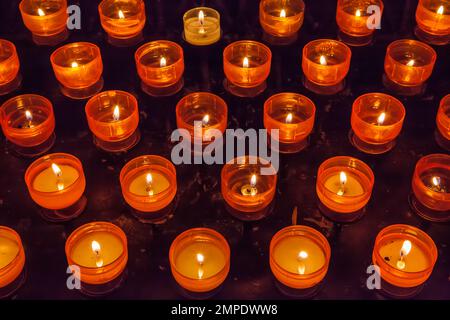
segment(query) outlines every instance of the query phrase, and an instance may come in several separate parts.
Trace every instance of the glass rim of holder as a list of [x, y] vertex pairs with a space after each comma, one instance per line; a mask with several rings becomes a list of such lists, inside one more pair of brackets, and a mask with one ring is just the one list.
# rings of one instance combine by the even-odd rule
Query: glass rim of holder
[[[372, 255], [372, 262], [381, 269], [381, 277], [387, 282], [398, 287], [407, 288], [411, 288], [419, 286], [427, 280], [431, 274], [438, 257], [438, 251], [435, 243], [431, 237], [425, 232], [414, 226], [403, 224], [394, 224], [383, 228], [377, 235]], [[385, 243], [385, 238], [389, 238], [392, 233], [401, 235], [403, 234], [407, 235], [411, 238], [415, 238], [419, 242], [426, 245], [428, 250], [431, 254], [431, 262], [429, 267], [421, 271], [415, 272], [409, 272], [400, 270], [388, 264], [380, 254], [381, 245]]]
[[[308, 97], [302, 94], [293, 92], [281, 92], [272, 95], [267, 98], [264, 103], [264, 110], [267, 115], [270, 119], [278, 124], [292, 128], [295, 128], [299, 126], [299, 124], [304, 124], [314, 122], [316, 113], [316, 107], [313, 101]], [[273, 100], [282, 97], [292, 97], [290, 98], [296, 97], [300, 98], [307, 102], [308, 107], [311, 107], [311, 114], [309, 114], [308, 118], [298, 123], [288, 123], [275, 119], [269, 111], [272, 106], [273, 105], [269, 105], [274, 102]]]
[[[125, 269], [128, 259], [128, 250], [127, 243], [128, 241], [125, 233], [120, 227], [110, 222], [98, 221], [94, 221], [89, 223], [81, 225], [72, 232], [67, 239], [65, 245], [65, 251], [68, 264], [70, 266], [74, 265], [80, 268], [79, 274], [82, 282], [89, 284], [99, 285], [107, 283], [119, 277]], [[122, 243], [123, 247], [123, 252], [117, 259], [100, 267], [87, 267], [76, 264], [71, 255], [73, 247], [77, 240], [93, 232], [106, 232], [111, 233], [118, 237]], [[98, 272], [99, 268], [104, 272]], [[102, 277], [102, 280], [97, 278]]]
[[[311, 227], [303, 225], [291, 225], [279, 230], [272, 238], [270, 244], [269, 256], [270, 268], [276, 271], [277, 275], [273, 272], [276, 279], [285, 285], [297, 289], [305, 289], [310, 288], [320, 283], [325, 277], [328, 271], [331, 255], [331, 248], [328, 239], [319, 231]], [[274, 257], [274, 249], [280, 241], [289, 236], [288, 235], [305, 237], [313, 241], [323, 250], [325, 258], [325, 262], [323, 266], [314, 272], [306, 274], [293, 273], [280, 266]], [[309, 283], [314, 280], [315, 284], [311, 285], [306, 285], [301, 282], [308, 280]]]
[[[11, 132], [17, 137], [12, 139], [10, 133], [6, 134], [5, 129], [3, 130], [6, 138], [13, 143], [22, 147], [32, 147], [37, 146], [41, 144], [51, 137], [54, 132], [55, 126], [55, 118], [54, 114], [53, 105], [51, 101], [47, 98], [43, 96], [35, 94], [23, 94], [11, 98], [4, 102], [0, 107], [0, 119], [2, 128], [7, 128]], [[48, 112], [45, 120], [32, 128], [16, 128], [10, 127], [6, 121], [7, 115], [5, 109], [19, 101], [28, 98], [34, 98], [39, 99], [46, 108]], [[48, 132], [50, 133], [43, 139], [38, 143], [29, 144], [29, 143], [24, 144], [20, 137], [18, 141], [17, 138], [24, 135], [23, 129], [27, 131], [25, 137], [35, 133]], [[44, 130], [44, 128], [50, 128], [50, 130]], [[17, 103], [15, 106], [17, 107]]]
[[[171, 244], [169, 251], [169, 260], [172, 273], [176, 281], [181, 285], [179, 281], [183, 282], [183, 287], [189, 291], [194, 292], [209, 292], [220, 286], [227, 278], [230, 268], [230, 260], [231, 250], [227, 240], [224, 236], [214, 229], [203, 227], [199, 227], [197, 228], [192, 228], [184, 231], [175, 238]], [[186, 276], [177, 269], [177, 265], [175, 262], [176, 258], [175, 253], [192, 240], [197, 242], [196, 238], [200, 238], [201, 241], [206, 241], [202, 239], [207, 239], [221, 249], [225, 257], [225, 263], [222, 269], [218, 272], [206, 278], [200, 279]], [[198, 285], [200, 280], [203, 284], [199, 290]]]

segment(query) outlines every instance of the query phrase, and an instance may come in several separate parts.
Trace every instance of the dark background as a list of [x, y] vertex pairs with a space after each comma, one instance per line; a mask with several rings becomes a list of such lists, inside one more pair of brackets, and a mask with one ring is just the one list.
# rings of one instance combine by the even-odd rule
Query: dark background
[[[410, 182], [416, 161], [423, 155], [446, 152], [439, 148], [434, 140], [435, 118], [440, 99], [450, 91], [450, 47], [436, 47], [438, 60], [424, 96], [402, 99], [407, 109], [405, 125], [394, 150], [385, 155], [371, 156], [359, 152], [348, 141], [351, 107], [355, 98], [364, 93], [376, 91], [386, 92], [381, 80], [386, 47], [393, 39], [414, 38], [416, 0], [385, 1], [382, 30], [377, 32], [374, 45], [352, 49], [353, 57], [346, 90], [332, 97], [319, 96], [307, 91], [301, 83], [301, 50], [308, 41], [319, 38], [336, 38], [337, 28], [335, 21], [336, 0], [306, 0], [305, 23], [295, 44], [282, 48], [271, 47], [273, 52], [272, 68], [266, 91], [257, 98], [245, 99], [231, 96], [223, 90], [222, 51], [228, 43], [241, 39], [261, 39], [257, 0], [190, 1], [172, 0], [146, 0], [147, 22], [144, 31], [145, 40], [169, 39], [180, 43], [185, 50], [185, 88], [171, 98], [152, 98], [141, 92], [134, 62], [134, 52], [137, 47], [117, 48], [108, 44], [98, 18], [97, 1], [68, 1], [82, 6], [82, 30], [73, 31], [66, 42], [89, 41], [101, 46], [104, 65], [105, 90], [118, 88], [138, 96], [142, 139], [138, 146], [123, 156], [110, 156], [94, 148], [84, 113], [84, 101], [73, 101], [61, 95], [48, 58], [55, 48], [36, 46], [23, 25], [18, 8], [19, 0], [0, 2], [0, 37], [15, 42], [20, 57], [23, 85], [21, 90], [0, 98], [0, 103], [12, 96], [25, 93], [36, 93], [47, 97], [54, 103], [57, 141], [51, 152], [68, 152], [80, 158], [84, 165], [87, 182], [88, 207], [81, 217], [64, 224], [52, 224], [42, 220], [26, 189], [23, 176], [31, 160], [17, 158], [9, 152], [3, 135], [0, 147], [0, 224], [14, 228], [21, 234], [27, 257], [28, 276], [25, 284], [13, 299], [73, 299], [84, 298], [80, 293], [66, 289], [67, 267], [64, 250], [66, 238], [76, 228], [87, 222], [98, 220], [111, 221], [124, 229], [129, 241], [128, 277], [123, 286], [109, 297], [116, 299], [173, 299], [182, 298], [172, 280], [168, 258], [169, 245], [177, 235], [188, 228], [206, 226], [220, 231], [229, 241], [232, 251], [230, 274], [216, 299], [284, 299], [275, 286], [269, 266], [268, 248], [272, 236], [280, 229], [290, 224], [293, 207], [299, 206], [300, 222], [319, 228], [329, 239], [332, 249], [331, 265], [323, 287], [316, 299], [383, 299], [380, 294], [366, 289], [366, 269], [370, 262], [375, 236], [384, 227], [398, 222], [418, 226], [433, 238], [439, 251], [439, 257], [432, 275], [418, 298], [427, 299], [450, 299], [450, 225], [429, 223], [416, 216], [409, 207]], [[220, 166], [186, 165], [178, 167], [179, 204], [174, 215], [165, 225], [155, 226], [141, 224], [131, 216], [122, 198], [118, 176], [123, 165], [132, 158], [144, 154], [156, 154], [170, 157], [170, 134], [176, 128], [175, 105], [182, 96], [194, 91], [210, 91], [224, 98], [229, 108], [229, 128], [263, 128], [263, 103], [272, 94], [284, 91], [299, 92], [311, 98], [316, 104], [318, 111], [310, 146], [300, 154], [282, 156], [274, 213], [263, 221], [252, 223], [243, 223], [231, 217], [225, 210], [220, 190]], [[358, 222], [348, 225], [335, 224], [322, 217], [317, 208], [315, 191], [316, 173], [321, 162], [335, 155], [350, 155], [362, 159], [373, 168], [376, 178], [374, 191], [365, 216]], [[224, 35], [219, 43], [206, 49], [192, 47], [182, 40], [182, 15], [188, 9], [204, 4], [220, 11]]]

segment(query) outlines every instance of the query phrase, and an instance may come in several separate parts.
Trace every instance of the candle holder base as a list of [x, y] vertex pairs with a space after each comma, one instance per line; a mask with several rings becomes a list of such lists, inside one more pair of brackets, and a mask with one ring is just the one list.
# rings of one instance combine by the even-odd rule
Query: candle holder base
[[395, 144], [396, 146], [396, 141], [394, 140], [384, 144], [370, 144], [362, 140], [355, 134], [353, 130], [350, 130], [349, 135], [349, 139], [352, 145], [362, 152], [369, 154], [382, 154], [387, 152], [394, 148]]
[[257, 96], [266, 90], [267, 86], [267, 85], [266, 81], [265, 81], [257, 86], [253, 87], [240, 87], [233, 84], [227, 79], [225, 79], [223, 83], [223, 85], [225, 89], [226, 90], [233, 95], [240, 97], [245, 97], [252, 98]]
[[123, 140], [119, 141], [106, 141], [102, 140], [94, 135], [93, 138], [94, 145], [100, 149], [109, 153], [124, 153], [136, 146], [140, 140], [141, 134], [138, 128], [131, 136]]
[[373, 40], [373, 33], [372, 33], [368, 35], [358, 36], [354, 36], [346, 33], [339, 29], [338, 34], [338, 39], [343, 42], [350, 46], [357, 47], [365, 46], [371, 44]]
[[201, 43], [193, 43], [187, 40], [185, 35], [185, 31], [182, 32], [182, 38], [186, 43], [186, 44], [190, 45], [194, 47], [207, 47], [215, 44], [219, 42], [223, 35], [223, 31], [221, 29], [220, 31], [220, 36], [207, 42]]
[[53, 210], [40, 207], [39, 209], [39, 213], [44, 220], [55, 223], [59, 223], [69, 221], [74, 219], [81, 215], [86, 207], [87, 203], [87, 198], [84, 194], [78, 201], [69, 207], [64, 209], [57, 210]]
[[441, 46], [446, 45], [450, 43], [450, 34], [444, 35], [434, 35], [427, 32], [421, 29], [417, 26], [415, 28], [415, 34], [417, 38], [423, 42], [434, 45], [438, 45]]
[[138, 34], [125, 38], [115, 37], [109, 34], [107, 36], [107, 40], [110, 45], [117, 47], [129, 47], [134, 46], [140, 43], [144, 40], [143, 34], [144, 33], [140, 32]]
[[326, 217], [335, 222], [342, 223], [352, 223], [362, 218], [366, 211], [365, 207], [355, 212], [348, 213], [344, 213], [336, 212], [331, 209], [327, 207], [318, 200], [318, 207], [320, 212]]
[[80, 292], [85, 295], [89, 297], [103, 297], [118, 289], [123, 283], [126, 280], [128, 272], [126, 268], [118, 277], [114, 279], [109, 282], [102, 284], [89, 284], [81, 282]]
[[168, 206], [160, 210], [152, 212], [147, 212], [139, 211], [130, 207], [131, 214], [142, 223], [147, 224], [151, 224], [158, 225], [166, 223], [174, 213], [177, 206], [177, 202], [175, 198]]
[[289, 287], [280, 282], [276, 279], [274, 279], [275, 285], [280, 292], [285, 296], [295, 299], [310, 299], [317, 295], [318, 292], [322, 289], [323, 285], [323, 281], [314, 286], [310, 288], [301, 289], [297, 289]]
[[271, 45], [278, 46], [285, 46], [290, 45], [296, 42], [298, 38], [298, 32], [296, 32], [292, 35], [283, 37], [279, 36], [275, 36], [263, 31], [262, 38], [265, 42]]
[[440, 131], [436, 129], [435, 132], [435, 139], [437, 143], [439, 146], [447, 151], [450, 151], [450, 140], [444, 137]]
[[402, 300], [400, 299], [410, 299], [416, 296], [420, 293], [423, 288], [423, 285], [421, 285], [414, 287], [409, 288], [399, 287], [393, 285], [387, 282], [383, 279], [381, 279], [381, 286], [380, 293], [385, 296], [389, 298]]
[[171, 96], [177, 93], [183, 88], [184, 84], [184, 78], [181, 78], [178, 82], [172, 85], [165, 87], [156, 87], [150, 86], [145, 83], [141, 81], [141, 89], [148, 95], [155, 97], [162, 97]]
[[60, 33], [54, 35], [48, 36], [44, 36], [33, 34], [32, 35], [33, 42], [37, 45], [42, 46], [55, 46], [63, 42], [68, 39], [69, 35], [68, 29], [64, 28]]
[[395, 93], [396, 94], [404, 96], [413, 96], [422, 95], [425, 91], [426, 87], [426, 83], [416, 86], [404, 86], [394, 82], [388, 78], [386, 74], [383, 74], [383, 83], [386, 89]]
[[306, 138], [300, 141], [292, 143], [287, 143], [279, 141], [278, 142], [278, 148], [274, 147], [276, 146], [271, 145], [271, 141], [269, 138], [268, 141], [269, 146], [273, 151], [278, 152], [284, 154], [290, 154], [297, 153], [303, 150], [309, 146], [309, 137]]
[[409, 202], [410, 206], [417, 215], [426, 220], [433, 222], [449, 222], [450, 220], [450, 214], [449, 210], [445, 211], [437, 211], [427, 207], [420, 202], [412, 192], [411, 191], [409, 198]]
[[0, 86], [0, 96], [6, 95], [20, 88], [22, 82], [22, 78], [21, 74], [18, 74], [15, 79], [14, 79], [8, 83], [1, 85]]
[[243, 221], [251, 222], [252, 221], [257, 221], [262, 219], [270, 215], [273, 211], [275, 204], [275, 200], [272, 200], [270, 204], [264, 208], [261, 209], [253, 212], [244, 212], [232, 207], [225, 200], [225, 206], [228, 213], [237, 219]]
[[180, 294], [183, 297], [190, 300], [207, 300], [212, 298], [222, 290], [223, 284], [216, 288], [211, 291], [205, 292], [193, 292], [186, 289], [182, 287], [177, 283], [173, 280], [172, 281], [173, 285], [177, 288], [176, 289]]
[[25, 147], [21, 146], [8, 142], [9, 149], [13, 152], [12, 153], [20, 157], [27, 158], [32, 158], [43, 155], [44, 154], [48, 152], [53, 146], [55, 142], [56, 138], [56, 137], [55, 133], [51, 133], [53, 134], [44, 142], [39, 145], [31, 147]]
[[24, 284], [27, 277], [26, 265], [25, 265], [18, 277], [11, 283], [6, 286], [2, 288], [0, 288], [0, 300], [6, 299], [14, 295], [22, 286]]
[[344, 89], [346, 85], [345, 80], [344, 80], [339, 83], [335, 85], [327, 86], [323, 86], [310, 81], [310, 80], [305, 77], [303, 77], [303, 84], [306, 88], [314, 93], [321, 95], [334, 95], [344, 90]]
[[64, 96], [77, 100], [83, 100], [91, 97], [98, 93], [102, 90], [104, 83], [104, 81], [102, 77], [101, 77], [96, 83], [86, 88], [75, 89], [66, 87], [60, 84], [61, 91]]

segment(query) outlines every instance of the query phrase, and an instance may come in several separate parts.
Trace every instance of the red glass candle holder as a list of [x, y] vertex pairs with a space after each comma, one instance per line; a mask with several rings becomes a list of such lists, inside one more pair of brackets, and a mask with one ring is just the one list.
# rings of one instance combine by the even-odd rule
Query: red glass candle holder
[[0, 117], [2, 129], [5, 136], [10, 143], [11, 149], [20, 156], [29, 157], [38, 156], [45, 153], [53, 146], [55, 139], [54, 128], [55, 130], [55, 120], [52, 103], [46, 98], [38, 95], [26, 94], [9, 99], [0, 107]]
[[245, 97], [255, 97], [266, 89], [266, 80], [270, 74], [272, 53], [268, 47], [261, 43], [254, 41], [244, 40], [231, 43], [224, 49], [223, 56], [224, 71], [226, 78], [224, 85], [227, 90], [234, 95]]
[[134, 159], [127, 163], [120, 172], [120, 180], [123, 196], [125, 200], [133, 209], [133, 215], [138, 218], [141, 222], [146, 223], [160, 224], [166, 221], [168, 216], [173, 212], [174, 206], [174, 201], [177, 191], [176, 169], [170, 161], [162, 157], [153, 155], [145, 155]]
[[221, 36], [220, 17], [219, 12], [211, 8], [205, 7], [198, 7], [187, 11], [183, 16], [184, 32], [184, 39], [190, 44], [198, 46], [205, 46], [213, 44], [219, 41]]
[[253, 156], [244, 156], [230, 160], [223, 168], [221, 174], [221, 191], [230, 213], [238, 219], [251, 221], [263, 219], [269, 212], [268, 210], [274, 198], [276, 190], [277, 177], [276, 172], [272, 165], [267, 160]]
[[279, 130], [278, 136], [279, 144], [279, 151], [283, 153], [294, 153], [303, 150], [308, 144], [308, 138], [314, 126], [316, 108], [313, 102], [308, 98], [302, 95], [294, 93], [280, 93], [269, 98], [264, 105], [264, 125], [270, 135], [272, 130]]
[[309, 42], [303, 49], [302, 64], [303, 73], [305, 77], [304, 82], [305, 87], [314, 92], [320, 94], [325, 94], [329, 95], [334, 94], [342, 90], [345, 85], [344, 80], [349, 70], [352, 52], [349, 47], [343, 43], [335, 40], [325, 39], [320, 39]]
[[445, 154], [432, 154], [423, 157], [417, 162], [412, 181], [412, 188], [413, 194], [411, 199], [412, 208], [422, 217], [431, 221], [441, 222], [450, 220], [450, 156]]
[[395, 92], [402, 95], [417, 95], [423, 91], [425, 83], [431, 75], [437, 58], [437, 55], [434, 49], [426, 44], [415, 40], [397, 40], [390, 44], [387, 49], [384, 68], [385, 68], [385, 86]]
[[382, 280], [381, 287], [384, 293], [395, 298], [409, 298], [417, 294], [421, 289], [423, 284], [430, 276], [434, 267], [438, 254], [436, 246], [432, 239], [423, 231], [413, 226], [397, 224], [389, 226], [380, 231], [376, 238], [372, 258], [373, 264], [379, 267]]
[[169, 257], [172, 274], [176, 282], [183, 288], [192, 293], [203, 294], [208, 293], [210, 297], [226, 279], [230, 268], [230, 248], [227, 241], [221, 234], [214, 230], [207, 228], [194, 228], [186, 231], [177, 236], [170, 248]]
[[416, 18], [417, 26], [415, 30], [415, 33], [418, 38], [425, 42], [436, 45], [447, 45], [450, 41], [450, 3], [447, 1], [419, 0], [416, 12]]
[[99, 93], [90, 99], [85, 106], [86, 115], [89, 127], [94, 137], [94, 144], [101, 149], [105, 151], [114, 153], [125, 152], [135, 146], [140, 141], [140, 134], [138, 129], [139, 119], [138, 103], [136, 98], [129, 93], [117, 90], [112, 90]]
[[94, 44], [86, 42], [69, 43], [61, 47], [54, 51], [50, 59], [55, 75], [61, 86], [61, 91], [65, 96], [76, 99], [85, 99], [90, 97], [101, 91], [103, 84], [103, 80], [102, 76], [103, 70], [103, 66], [102, 59], [99, 47]]
[[353, 104], [352, 110], [351, 121], [352, 130], [350, 135], [350, 139], [354, 146], [365, 153], [374, 154], [379, 154], [387, 152], [395, 146], [395, 141], [401, 131], [405, 117], [406, 111], [402, 103], [397, 99], [389, 95], [381, 93], [370, 93], [358, 97]]
[[138, 74], [141, 80], [141, 87], [144, 92], [152, 96], [169, 96], [174, 94], [181, 90], [184, 84], [183, 76], [184, 70], [184, 55], [182, 47], [171, 41], [160, 40], [147, 43], [140, 47], [135, 54], [135, 58]]
[[101, 24], [103, 28], [108, 35], [108, 39], [111, 44], [118, 46], [128, 46], [136, 44], [143, 38], [142, 31], [145, 25], [146, 21], [145, 4], [143, 0], [102, 0], [98, 7]]
[[81, 291], [85, 294], [91, 296], [101, 296], [109, 293], [119, 287], [124, 278], [124, 271], [126, 267], [128, 259], [127, 237], [123, 231], [116, 225], [106, 222], [93, 222], [84, 225], [73, 231], [66, 242], [65, 251], [68, 264], [74, 275], [81, 283]]
[[328, 159], [320, 165], [317, 176], [316, 190], [320, 203], [320, 208], [323, 214], [335, 221], [342, 222], [350, 222], [356, 220], [364, 213], [362, 209], [366, 206], [370, 199], [374, 183], [374, 175], [369, 166], [360, 160], [351, 157], [343, 156], [339, 156]]
[[0, 38], [0, 96], [5, 95], [17, 89], [20, 85], [21, 81], [21, 77], [19, 73], [20, 64], [15, 45], [11, 42]]
[[193, 144], [203, 145], [207, 145], [216, 138], [214, 137], [221, 135], [225, 132], [227, 125], [227, 116], [228, 110], [227, 105], [223, 99], [216, 95], [205, 92], [196, 92], [186, 96], [179, 101], [176, 107], [176, 116], [178, 129], [184, 129], [188, 131]]
[[441, 100], [436, 119], [437, 128], [436, 133], [436, 140], [440, 146], [450, 152], [450, 93]]
[[21, 239], [18, 233], [12, 229], [0, 225], [0, 298], [5, 298], [10, 296], [19, 289], [25, 280], [25, 274], [24, 270], [25, 262], [25, 254]]
[[51, 1], [43, 0], [23, 0], [18, 4], [25, 27], [31, 31], [34, 42], [39, 45], [55, 45], [62, 42], [67, 39], [68, 35], [67, 24], [68, 17], [66, 0], [55, 0]]
[[303, 0], [289, 0], [285, 1], [271, 0], [261, 0], [259, 7], [259, 20], [264, 32], [264, 38], [270, 43], [276, 45], [285, 45], [290, 44], [296, 41], [298, 32], [302, 26], [304, 19], [305, 5]]
[[[275, 278], [283, 285], [282, 289], [285, 287], [296, 290], [295, 295], [310, 296], [318, 291], [319, 285], [327, 274], [331, 253], [331, 249], [327, 239], [321, 233], [310, 227], [298, 225], [285, 227], [276, 233], [273, 237], [270, 244], [270, 268]], [[294, 290], [286, 290], [291, 292]]]
[[381, 0], [338, 0], [336, 15], [336, 21], [339, 27], [339, 38], [347, 44], [355, 46], [363, 46], [369, 44], [372, 40], [375, 29], [368, 26], [368, 20], [374, 12], [367, 10], [371, 6], [377, 6], [380, 10], [381, 16], [385, 5]]
[[82, 165], [79, 159], [72, 155], [63, 153], [53, 153], [40, 158], [33, 162], [28, 168], [25, 174], [25, 181], [30, 195], [34, 202], [41, 207], [40, 213], [44, 219], [53, 222], [61, 222], [70, 220], [76, 218], [82, 213], [86, 206], [87, 200], [84, 194], [86, 182]]

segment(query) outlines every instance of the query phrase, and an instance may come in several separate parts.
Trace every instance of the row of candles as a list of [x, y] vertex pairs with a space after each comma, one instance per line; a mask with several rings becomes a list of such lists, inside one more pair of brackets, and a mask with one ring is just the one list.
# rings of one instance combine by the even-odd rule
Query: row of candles
[[[132, 39], [139, 38], [146, 23], [145, 5], [143, 0], [102, 0], [98, 7], [101, 24], [112, 43], [123, 44], [133, 43]], [[21, 0], [20, 9], [25, 26], [32, 32], [34, 38], [37, 43], [49, 44], [62, 40], [67, 32], [66, 23], [68, 17], [66, 0], [41, 1], [31, 0]], [[305, 5], [303, 0], [261, 0], [259, 8], [259, 20], [268, 40], [276, 44], [287, 44], [295, 40], [296, 36], [304, 21]], [[374, 5], [378, 8], [380, 19], [384, 8], [383, 0], [338, 0], [336, 14], [336, 21], [340, 29], [341, 39], [353, 45], [364, 45], [369, 43], [376, 27], [370, 27], [368, 22], [372, 17]], [[450, 8], [447, 0], [420, 0], [417, 7], [416, 14], [417, 27], [416, 35], [427, 42], [435, 44], [447, 44], [450, 40]], [[220, 14], [212, 8], [200, 7], [188, 11], [183, 15], [184, 29], [184, 36], [187, 42], [199, 46], [209, 45], [218, 41], [221, 37]]]

